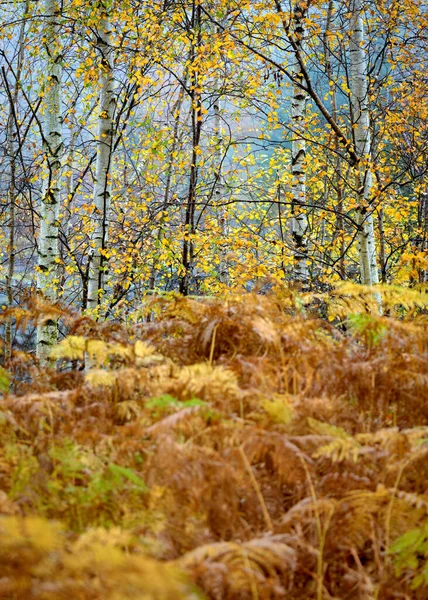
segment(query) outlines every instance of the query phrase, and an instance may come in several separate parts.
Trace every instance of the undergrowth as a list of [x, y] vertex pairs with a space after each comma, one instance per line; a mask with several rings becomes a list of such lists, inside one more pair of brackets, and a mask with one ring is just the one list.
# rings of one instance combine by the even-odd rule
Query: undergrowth
[[47, 318], [61, 318], [68, 333], [53, 352], [57, 368], [41, 369], [30, 354], [16, 352], [0, 374], [0, 505], [0, 598], [9, 600], [54, 599], [195, 599], [230, 600], [427, 598], [428, 583], [428, 354], [425, 292], [382, 288], [384, 316], [377, 315], [372, 290], [344, 285], [329, 295], [294, 295], [285, 291], [267, 296], [250, 295], [197, 299], [175, 296], [152, 298], [126, 324], [96, 322], [35, 300], [26, 311], [5, 312], [4, 319], [13, 317], [21, 328]]

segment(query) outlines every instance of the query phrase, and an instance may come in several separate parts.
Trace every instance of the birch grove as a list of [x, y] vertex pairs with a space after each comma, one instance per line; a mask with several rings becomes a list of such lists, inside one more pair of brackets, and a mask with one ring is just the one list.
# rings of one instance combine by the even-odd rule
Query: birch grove
[[[415, 287], [425, 283], [428, 271], [427, 194], [428, 187], [426, 73], [426, 13], [417, 0], [366, 2], [362, 0], [272, 0], [262, 3], [234, 0], [135, 3], [104, 0], [47, 1], [0, 4], [0, 64], [0, 301], [5, 311], [24, 304], [35, 292], [48, 303], [83, 311], [89, 318], [130, 319], [149, 297], [173, 293], [196, 296], [255, 290], [263, 293], [282, 288], [314, 293], [330, 290], [345, 281], [374, 286], [379, 282]], [[44, 365], [60, 334], [54, 321], [39, 323], [37, 335], [31, 336], [31, 349]], [[4, 355], [13, 359], [13, 347], [17, 344], [16, 321], [9, 319], [0, 324]]]

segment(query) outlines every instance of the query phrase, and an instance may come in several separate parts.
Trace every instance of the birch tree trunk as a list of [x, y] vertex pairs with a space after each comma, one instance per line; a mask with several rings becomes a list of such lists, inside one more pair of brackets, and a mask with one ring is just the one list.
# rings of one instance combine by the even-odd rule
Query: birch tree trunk
[[358, 239], [359, 247], [361, 282], [366, 285], [378, 284], [379, 280], [373, 219], [370, 205], [373, 185], [373, 176], [370, 164], [371, 148], [371, 138], [368, 102], [367, 59], [364, 47], [365, 40], [362, 13], [362, 0], [351, 0], [350, 69], [351, 108], [355, 150], [358, 160], [354, 168], [359, 207], [358, 212], [358, 224], [360, 228]]
[[306, 144], [304, 136], [305, 132], [305, 121], [307, 98], [307, 94], [297, 83], [304, 83], [304, 76], [298, 56], [303, 57], [306, 31], [304, 21], [308, 7], [308, 2], [297, 0], [294, 7], [293, 22], [293, 33], [295, 44], [295, 55], [292, 67], [293, 74], [296, 82], [293, 86], [292, 113], [293, 136], [292, 141], [292, 210], [291, 231], [294, 247], [293, 280], [305, 285], [308, 283], [309, 277], [307, 259], [307, 241], [306, 236], [308, 228], [308, 220], [306, 212]]
[[[37, 290], [52, 302], [56, 301], [58, 294], [59, 225], [58, 221], [60, 208], [60, 190], [62, 139], [61, 94], [62, 56], [60, 38], [60, 30], [58, 20], [60, 12], [58, 0], [45, 0], [45, 7], [46, 21], [44, 34], [47, 57], [47, 63], [46, 67], [47, 77], [45, 92], [45, 119], [43, 141], [48, 173], [43, 185], [40, 215], [40, 227], [38, 248]], [[52, 320], [37, 327], [37, 355], [42, 364], [47, 361], [51, 348], [57, 341], [57, 323]]]
[[113, 54], [111, 44], [111, 27], [107, 10], [101, 1], [98, 6], [101, 11], [97, 39], [97, 49], [101, 57], [101, 61], [99, 81], [100, 89], [97, 140], [97, 152], [95, 177], [93, 197], [94, 211], [94, 229], [92, 237], [92, 254], [89, 270], [87, 307], [93, 310], [99, 305], [102, 294], [104, 290], [106, 261], [104, 256], [109, 230], [111, 195], [110, 189], [111, 185], [110, 176], [113, 144], [114, 126], [114, 117], [116, 101], [114, 87]]
[[[7, 186], [8, 216], [8, 225], [9, 229], [8, 242], [8, 254], [9, 262], [6, 277], [6, 292], [8, 307], [12, 308], [14, 299], [13, 281], [15, 268], [15, 255], [16, 203], [17, 196], [16, 179], [16, 163], [18, 151], [17, 144], [18, 128], [19, 124], [18, 107], [18, 97], [22, 73], [25, 47], [24, 42], [26, 23], [26, 19], [23, 18], [20, 27], [18, 41], [18, 49], [15, 84], [12, 91], [8, 85], [3, 71], [4, 81], [7, 90], [9, 105], [9, 112], [7, 122], [7, 154], [9, 162], [9, 169]], [[6, 320], [5, 327], [5, 336], [4, 357], [6, 362], [10, 360], [12, 353], [13, 327], [12, 316]], [[23, 13], [24, 16], [28, 14], [29, 0], [26, 0]]]

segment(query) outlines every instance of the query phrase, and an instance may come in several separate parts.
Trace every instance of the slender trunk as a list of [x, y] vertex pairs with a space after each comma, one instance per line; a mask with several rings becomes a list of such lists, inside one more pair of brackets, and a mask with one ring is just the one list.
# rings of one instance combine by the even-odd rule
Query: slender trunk
[[[317, 243], [319, 244], [319, 248], [318, 253], [321, 260], [321, 264], [329, 264], [330, 260], [330, 254], [325, 246], [326, 240], [330, 237], [326, 227], [326, 221], [325, 214], [321, 214], [321, 221], [319, 226], [318, 237]], [[325, 178], [324, 185], [324, 190], [322, 202], [321, 206], [326, 208], [328, 201], [328, 194], [329, 190], [327, 177]], [[313, 220], [313, 212], [311, 216]], [[316, 253], [314, 250], [314, 256]]]
[[[296, 83], [293, 87], [292, 114], [293, 131], [292, 148], [292, 213], [291, 230], [294, 246], [294, 256], [293, 279], [303, 285], [307, 285], [309, 278], [307, 259], [307, 241], [306, 236], [308, 228], [308, 220], [306, 212], [306, 143], [304, 138], [307, 95]], [[303, 54], [305, 43], [305, 20], [308, 6], [308, 2], [297, 1], [294, 8], [293, 21], [293, 34], [296, 47], [296, 55], [293, 61], [293, 72], [297, 82], [303, 83], [304, 79], [301, 63], [298, 59], [297, 53]]]
[[[425, 191], [421, 191], [418, 198], [418, 225], [420, 233], [417, 245], [419, 251], [425, 253], [428, 248], [428, 193]], [[418, 271], [418, 279], [419, 283], [426, 283], [428, 280], [428, 268], [420, 268]]]
[[384, 219], [384, 210], [380, 208], [379, 213], [379, 219], [378, 223], [379, 231], [379, 239], [380, 243], [379, 244], [380, 256], [381, 278], [381, 282], [386, 284], [386, 255], [385, 242]]
[[281, 184], [282, 183], [278, 182], [277, 187], [277, 198], [278, 216], [279, 232], [281, 243], [280, 255], [281, 253], [280, 269], [286, 277], [286, 268], [284, 259], [285, 257], [285, 243], [284, 226], [282, 210]]
[[220, 84], [217, 85], [217, 97], [214, 106], [214, 136], [216, 145], [215, 158], [215, 173], [214, 198], [216, 207], [221, 239], [219, 251], [219, 280], [223, 285], [228, 285], [229, 280], [229, 276], [227, 260], [227, 246], [228, 228], [227, 213], [226, 208], [220, 205], [224, 198], [224, 187], [222, 171], [223, 153], [223, 142], [221, 122], [221, 111], [220, 88]]
[[[378, 211], [378, 225], [379, 247], [380, 275], [380, 280], [383, 284], [387, 282], [387, 264], [386, 251], [385, 240], [384, 217], [384, 211], [382, 207]], [[375, 162], [376, 150], [374, 143], [372, 146], [372, 162], [374, 175], [379, 186], [383, 185], [382, 184], [381, 175], [378, 168], [376, 168], [376, 160]]]
[[362, 11], [362, 0], [351, 0], [351, 18], [350, 59], [352, 124], [353, 128], [355, 152], [358, 157], [358, 161], [354, 167], [358, 202], [359, 247], [360, 261], [361, 282], [366, 285], [378, 284], [379, 280], [376, 251], [376, 246], [371, 203], [373, 180], [370, 157], [371, 153], [371, 139], [368, 100], [367, 59], [364, 46], [365, 41]]
[[[334, 186], [336, 193], [337, 202], [336, 207], [336, 230], [332, 239], [339, 239], [339, 273], [342, 279], [346, 279], [345, 264], [345, 252], [344, 231], [343, 208], [343, 196], [341, 170], [340, 147], [340, 140], [336, 132], [333, 132], [334, 138], [334, 152], [335, 156], [334, 161], [335, 165]], [[330, 0], [328, 7], [325, 33], [324, 38], [326, 72], [329, 82], [334, 81], [331, 60], [332, 54], [329, 39], [329, 33], [331, 29], [333, 17], [334, 4], [333, 0]], [[331, 112], [333, 120], [337, 122], [338, 116], [336, 92], [332, 89], [333, 93], [331, 103]]]
[[[179, 96], [173, 109], [174, 119], [174, 125], [172, 142], [168, 160], [167, 175], [163, 200], [162, 207], [162, 212], [157, 233], [157, 247], [161, 253], [162, 242], [164, 238], [164, 223], [169, 200], [172, 180], [174, 159], [179, 139], [179, 127], [181, 115], [181, 110], [184, 98], [185, 88], [187, 84], [187, 71], [184, 78], [183, 86], [180, 89]], [[158, 269], [156, 265], [158, 261], [157, 255], [153, 260], [149, 282], [149, 289], [152, 290], [155, 288]]]
[[[14, 111], [16, 108], [16, 103], [14, 107], [11, 101], [7, 125], [7, 152], [10, 160], [9, 169], [8, 198], [8, 208], [9, 212], [8, 219], [9, 230], [8, 241], [8, 268], [6, 276], [6, 293], [8, 306], [12, 308], [14, 299], [13, 288], [13, 283], [15, 260], [15, 219], [16, 197], [16, 171], [15, 134]], [[9, 317], [5, 324], [5, 337], [4, 356], [6, 362], [10, 360], [12, 353], [13, 327], [12, 317]]]
[[67, 248], [65, 244], [69, 238], [69, 234], [71, 222], [71, 204], [73, 196], [74, 186], [74, 174], [75, 152], [76, 143], [79, 131], [78, 127], [73, 112], [70, 116], [70, 138], [68, 152], [63, 165], [63, 174], [65, 179], [64, 194], [62, 205], [62, 214], [64, 215], [62, 221], [62, 233], [63, 239], [60, 243], [61, 266], [60, 267], [60, 288], [63, 293], [67, 277], [67, 273], [65, 268]]
[[105, 287], [105, 274], [107, 266], [105, 253], [109, 230], [111, 196], [110, 192], [111, 182], [111, 166], [113, 143], [115, 103], [113, 61], [113, 53], [111, 45], [111, 27], [106, 7], [100, 2], [98, 6], [101, 12], [97, 37], [97, 48], [101, 58], [99, 81], [100, 87], [97, 141], [97, 154], [93, 197], [94, 213], [94, 229], [91, 242], [92, 248], [89, 271], [87, 305], [89, 309], [94, 310], [98, 306]]
[[[346, 279], [345, 260], [345, 256], [346, 252], [345, 247], [345, 238], [343, 212], [344, 209], [343, 204], [343, 197], [340, 176], [337, 176], [337, 185], [336, 189], [337, 193], [337, 217], [336, 230], [339, 237], [340, 242], [339, 249], [339, 274], [342, 279]], [[340, 158], [337, 154], [336, 171], [340, 170]]]
[[[8, 235], [8, 256], [9, 260], [6, 278], [6, 292], [8, 307], [12, 307], [14, 299], [13, 281], [15, 268], [15, 258], [16, 208], [16, 169], [17, 149], [16, 145], [19, 125], [18, 118], [18, 97], [23, 65], [24, 53], [25, 46], [24, 42], [26, 21], [23, 17], [18, 38], [18, 49], [16, 73], [16, 78], [13, 90], [8, 89], [9, 111], [7, 123], [7, 154], [9, 161], [9, 180], [7, 186], [8, 208], [9, 212], [8, 219], [9, 230]], [[12, 354], [13, 332], [13, 325], [12, 316], [6, 320], [5, 327], [5, 336], [4, 355], [6, 362], [10, 359]], [[24, 7], [23, 16], [27, 15], [29, 7], [29, 0], [27, 0]]]
[[[47, 56], [47, 76], [45, 98], [44, 150], [46, 159], [48, 174], [43, 186], [40, 214], [40, 227], [38, 248], [37, 290], [45, 296], [50, 302], [56, 302], [58, 295], [58, 268], [59, 252], [58, 239], [59, 231], [58, 222], [60, 207], [60, 186], [62, 139], [61, 94], [62, 56], [60, 42], [60, 30], [58, 20], [60, 13], [60, 8], [57, 0], [45, 0], [46, 22], [44, 36], [46, 40], [45, 45]], [[51, 320], [37, 328], [37, 355], [42, 364], [46, 363], [52, 346], [57, 342], [58, 328], [56, 321]]]
[[194, 245], [195, 223], [196, 197], [196, 188], [198, 176], [199, 150], [202, 125], [202, 109], [201, 92], [199, 86], [199, 78], [197, 62], [198, 53], [201, 42], [201, 8], [200, 3], [193, 2], [192, 29], [197, 33], [196, 45], [192, 45], [192, 53], [190, 65], [190, 74], [192, 137], [192, 143], [191, 162], [185, 216], [182, 261], [184, 272], [180, 282], [179, 291], [186, 296], [189, 292], [190, 286], [193, 275], [194, 263]]

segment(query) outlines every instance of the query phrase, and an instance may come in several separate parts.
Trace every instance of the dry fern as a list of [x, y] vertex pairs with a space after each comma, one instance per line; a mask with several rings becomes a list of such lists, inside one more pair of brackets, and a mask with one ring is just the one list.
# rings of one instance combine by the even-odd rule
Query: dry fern
[[244, 544], [228, 543], [220, 543], [203, 546], [185, 555], [178, 561], [178, 565], [187, 570], [206, 593], [215, 600], [243, 600], [255, 598], [270, 598], [275, 599], [286, 598], [292, 583], [297, 564], [297, 555], [295, 550], [286, 544], [274, 538], [258, 538]]
[[114, 531], [104, 535], [87, 535], [68, 546], [62, 526], [35, 517], [23, 519], [12, 517], [0, 518], [0, 597], [21, 600], [31, 600], [36, 598], [55, 599], [79, 598], [90, 600], [101, 597], [113, 600], [126, 599], [168, 600], [174, 598], [196, 600], [197, 596], [184, 578], [171, 566], [166, 566], [148, 558], [128, 555], [120, 547], [125, 539], [118, 539]]
[[[384, 317], [371, 312], [374, 291], [345, 284], [328, 295], [297, 295], [284, 291], [275, 296], [231, 295], [225, 298], [148, 297], [139, 314], [151, 315], [149, 322], [135, 324], [130, 330], [115, 322], [104, 323], [55, 313], [69, 329], [69, 336], [56, 349], [60, 370], [40, 370], [29, 355], [16, 352], [7, 368], [11, 391], [0, 396], [0, 566], [0, 598], [194, 598], [195, 593], [176, 572], [184, 568], [209, 599], [349, 598], [386, 600], [397, 597], [425, 600], [424, 591], [411, 585], [419, 582], [423, 566], [417, 554], [415, 569], [407, 565], [416, 556], [391, 553], [406, 532], [421, 532], [427, 519], [428, 475], [427, 339], [422, 291], [383, 290]], [[36, 305], [21, 317], [22, 324], [40, 318], [45, 307]], [[324, 302], [334, 319], [330, 322], [316, 314]], [[27, 513], [52, 519], [21, 519]]]

